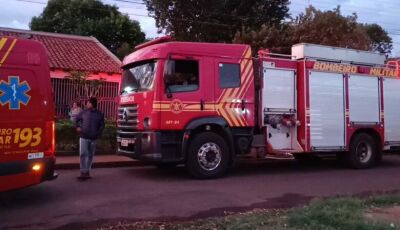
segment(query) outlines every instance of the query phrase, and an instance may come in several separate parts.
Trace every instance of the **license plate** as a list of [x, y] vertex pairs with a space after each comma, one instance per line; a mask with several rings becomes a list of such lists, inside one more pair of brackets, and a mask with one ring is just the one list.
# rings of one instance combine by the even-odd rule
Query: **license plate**
[[131, 144], [133, 144], [136, 142], [134, 140], [130, 139], [121, 139], [121, 146], [124, 147], [128, 147], [130, 143]]
[[28, 159], [39, 159], [44, 157], [44, 153], [43, 152], [39, 152], [37, 153], [28, 153]]
[[121, 146], [126, 147], [129, 145], [129, 141], [124, 139], [122, 140], [121, 141]]

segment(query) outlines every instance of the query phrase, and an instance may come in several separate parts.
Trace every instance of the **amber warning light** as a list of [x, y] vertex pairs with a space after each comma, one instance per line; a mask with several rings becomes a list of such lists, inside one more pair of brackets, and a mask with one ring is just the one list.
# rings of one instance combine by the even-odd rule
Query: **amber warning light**
[[35, 171], [40, 171], [41, 167], [41, 165], [39, 164], [35, 164], [32, 166], [32, 170]]

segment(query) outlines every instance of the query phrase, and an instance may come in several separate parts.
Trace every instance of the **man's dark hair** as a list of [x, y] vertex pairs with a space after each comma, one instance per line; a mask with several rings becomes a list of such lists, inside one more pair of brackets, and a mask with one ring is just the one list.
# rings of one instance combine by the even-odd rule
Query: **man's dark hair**
[[92, 107], [97, 108], [97, 98], [93, 97], [92, 96], [89, 100], [89, 102], [94, 106]]

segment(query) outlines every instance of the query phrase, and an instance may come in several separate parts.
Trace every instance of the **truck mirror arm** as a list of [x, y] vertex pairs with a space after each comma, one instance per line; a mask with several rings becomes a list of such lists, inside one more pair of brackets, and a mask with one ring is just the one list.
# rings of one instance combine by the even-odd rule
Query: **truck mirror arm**
[[167, 93], [166, 94], [167, 98], [172, 98], [172, 93], [170, 88], [168, 87], [170, 86], [166, 86], [166, 91]]

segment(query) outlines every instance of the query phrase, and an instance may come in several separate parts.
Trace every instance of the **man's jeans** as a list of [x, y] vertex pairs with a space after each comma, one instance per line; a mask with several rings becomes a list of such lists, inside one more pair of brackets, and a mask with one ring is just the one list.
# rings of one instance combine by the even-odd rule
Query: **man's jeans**
[[96, 145], [96, 141], [82, 138], [80, 138], [80, 169], [82, 173], [89, 173], [91, 169], [93, 158], [95, 151]]

